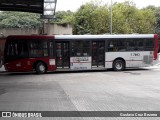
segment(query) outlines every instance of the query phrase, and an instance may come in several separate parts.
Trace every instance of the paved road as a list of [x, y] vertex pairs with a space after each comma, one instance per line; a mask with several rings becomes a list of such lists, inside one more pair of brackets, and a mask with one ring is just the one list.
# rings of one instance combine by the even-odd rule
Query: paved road
[[[79, 72], [66, 72], [50, 73], [43, 75], [38, 75], [31, 73], [20, 73], [18, 74], [0, 73], [0, 111], [160, 111], [160, 66], [159, 65], [143, 69], [134, 69], [128, 70], [121, 72], [105, 71]], [[48, 119], [55, 119], [62, 120], [60, 119], [68, 120], [72, 119], [75, 120], [79, 119], [90, 120], [94, 119], [101, 120], [99, 119], [120, 120], [134, 120], [132, 119], [139, 120], [143, 120], [151, 119], [155, 120], [157, 118], [45, 118]]]

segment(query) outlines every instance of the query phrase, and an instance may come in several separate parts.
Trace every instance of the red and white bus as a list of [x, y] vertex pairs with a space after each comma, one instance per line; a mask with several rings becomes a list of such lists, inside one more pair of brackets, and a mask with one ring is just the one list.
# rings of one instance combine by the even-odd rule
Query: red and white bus
[[150, 66], [156, 64], [158, 60], [158, 34], [138, 34], [134, 35], [129, 35], [64, 35], [44, 36], [40, 35], [34, 36], [36, 35], [24, 36], [9, 36], [6, 41], [5, 47], [4, 58], [4, 64], [7, 71], [11, 72], [34, 71], [38, 73], [44, 73], [47, 71], [54, 71], [62, 69], [63, 70], [86, 70], [107, 69], [112, 68], [116, 71], [121, 71], [126, 68], [133, 67], [141, 67]]

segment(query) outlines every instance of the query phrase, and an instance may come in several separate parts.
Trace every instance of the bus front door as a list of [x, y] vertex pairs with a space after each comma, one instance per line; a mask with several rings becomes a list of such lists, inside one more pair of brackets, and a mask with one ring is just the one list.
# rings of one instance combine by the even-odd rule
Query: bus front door
[[92, 44], [92, 68], [96, 67], [99, 68], [97, 67], [104, 68], [105, 66], [105, 42], [103, 41], [93, 41]]
[[69, 52], [69, 42], [56, 42], [56, 62], [57, 68], [69, 68], [70, 64], [69, 66], [70, 61]]

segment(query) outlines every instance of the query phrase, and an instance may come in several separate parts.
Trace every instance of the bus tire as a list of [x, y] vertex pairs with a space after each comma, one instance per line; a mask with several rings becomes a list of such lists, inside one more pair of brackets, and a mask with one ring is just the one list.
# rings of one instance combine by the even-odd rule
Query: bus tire
[[117, 59], [119, 60], [115, 60], [113, 63], [113, 67], [114, 71], [123, 71], [125, 67], [125, 64], [123, 60]]
[[37, 74], [42, 74], [46, 73], [47, 69], [46, 65], [44, 63], [40, 62], [38, 62], [35, 67], [35, 70]]

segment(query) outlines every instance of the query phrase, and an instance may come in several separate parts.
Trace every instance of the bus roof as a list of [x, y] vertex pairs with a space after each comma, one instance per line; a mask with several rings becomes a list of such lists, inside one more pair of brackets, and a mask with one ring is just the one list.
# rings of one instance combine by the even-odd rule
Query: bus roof
[[12, 35], [7, 37], [7, 39], [14, 38], [29, 39], [39, 39], [37, 38], [43, 39], [47, 38], [54, 39], [67, 39], [65, 40], [70, 39], [99, 39], [116, 38], [114, 39], [119, 38], [154, 38], [156, 34], [118, 34], [114, 35], [115, 34], [111, 35]]
[[55, 39], [98, 39], [113, 38], [154, 38], [154, 35], [156, 34], [124, 34], [120, 35], [55, 35]]

